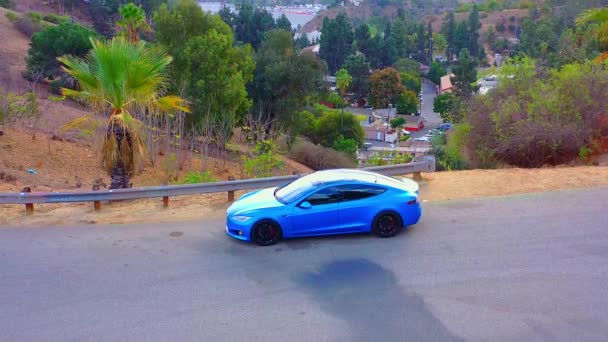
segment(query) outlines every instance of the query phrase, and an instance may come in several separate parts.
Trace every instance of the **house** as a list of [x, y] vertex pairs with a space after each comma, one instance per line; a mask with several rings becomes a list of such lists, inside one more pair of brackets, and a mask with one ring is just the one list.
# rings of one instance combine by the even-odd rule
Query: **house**
[[406, 121], [405, 126], [404, 125], [405, 130], [412, 132], [413, 131], [418, 131], [424, 128], [424, 121], [422, 117], [422, 116], [405, 115], [400, 117], [405, 117]]
[[443, 76], [440, 79], [440, 85], [438, 91], [439, 95], [452, 91], [454, 87], [452, 83], [451, 78], [454, 77], [454, 74], [451, 74]]
[[311, 53], [317, 56], [319, 55], [320, 45], [321, 44], [315, 44], [317, 45], [312, 45], [302, 49], [301, 52], [301, 54], [307, 53]]
[[387, 142], [395, 143], [398, 139], [398, 134], [396, 130], [390, 128], [389, 124], [381, 120], [377, 120], [363, 128], [365, 131], [365, 138], [369, 140], [373, 140]]

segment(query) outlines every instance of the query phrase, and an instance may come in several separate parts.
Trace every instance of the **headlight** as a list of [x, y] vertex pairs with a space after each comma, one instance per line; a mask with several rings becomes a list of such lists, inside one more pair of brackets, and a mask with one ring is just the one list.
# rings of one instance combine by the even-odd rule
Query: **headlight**
[[245, 222], [250, 219], [251, 219], [251, 217], [245, 216], [233, 216], [232, 219], [238, 222]]

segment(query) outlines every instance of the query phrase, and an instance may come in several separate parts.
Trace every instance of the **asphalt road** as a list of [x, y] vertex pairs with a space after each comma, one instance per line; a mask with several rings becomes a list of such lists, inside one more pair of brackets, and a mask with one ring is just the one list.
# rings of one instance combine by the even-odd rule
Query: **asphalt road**
[[0, 228], [0, 341], [463, 341], [607, 341], [608, 331], [608, 187], [585, 190], [474, 200], [425, 203], [423, 221], [389, 240], [365, 235], [291, 240], [266, 248], [236, 241], [224, 235], [222, 219], [211, 219], [205, 222], [139, 226], [93, 226], [62, 228]]

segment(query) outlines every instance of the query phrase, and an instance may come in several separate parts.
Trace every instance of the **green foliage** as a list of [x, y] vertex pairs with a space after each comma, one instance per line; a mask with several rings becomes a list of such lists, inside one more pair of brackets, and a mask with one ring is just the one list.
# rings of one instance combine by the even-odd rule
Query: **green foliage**
[[343, 152], [354, 157], [357, 150], [357, 143], [354, 139], [350, 138], [346, 139], [341, 135], [339, 135], [337, 139], [333, 142], [332, 148], [338, 151]]
[[251, 106], [246, 87], [247, 83], [253, 80], [254, 63], [250, 45], [234, 46], [232, 33], [230, 27], [224, 23], [218, 15], [204, 13], [198, 4], [191, 0], [179, 0], [175, 6], [162, 5], [154, 14], [156, 26], [155, 36], [158, 42], [168, 51], [181, 52], [174, 55], [174, 66], [171, 70], [171, 75], [176, 85], [175, 90], [181, 90], [191, 103], [192, 114], [189, 119], [191, 123], [198, 125], [204, 122], [207, 126], [212, 124], [214, 137], [219, 144], [227, 144], [235, 126], [240, 123]]
[[220, 15], [223, 21], [234, 30], [235, 40], [242, 44], [250, 44], [256, 50], [259, 48], [267, 32], [278, 29], [291, 32], [291, 24], [285, 16], [282, 16], [275, 21], [272, 15], [266, 9], [255, 7], [251, 4], [247, 3], [241, 3], [239, 7], [238, 13], [232, 13], [229, 8], [220, 11]]
[[139, 39], [138, 30], [148, 28], [146, 20], [146, 15], [144, 9], [140, 6], [135, 5], [135, 4], [131, 2], [124, 5], [119, 8], [119, 12], [122, 19], [116, 23], [122, 29], [121, 34], [124, 37], [129, 41], [133, 42], [137, 42]]
[[338, 94], [335, 92], [329, 92], [327, 96], [326, 101], [332, 104], [337, 108], [339, 108], [343, 106], [344, 104], [343, 98]]
[[31, 75], [42, 72], [43, 77], [55, 78], [61, 76], [60, 64], [56, 58], [65, 55], [71, 55], [79, 57], [83, 57], [91, 48], [90, 38], [97, 36], [95, 32], [79, 24], [67, 22], [63, 22], [56, 26], [49, 26], [37, 33], [32, 37], [26, 60], [27, 69], [27, 73]]
[[495, 25], [496, 31], [501, 32], [499, 33], [503, 33], [506, 29], [505, 24], [502, 22], [500, 22]]
[[8, 20], [9, 18], [9, 21], [13, 22], [13, 23], [19, 20], [20, 17], [13, 12], [8, 11], [5, 15]]
[[304, 109], [305, 105], [311, 102], [311, 98], [321, 95], [325, 90], [324, 77], [327, 71], [324, 63], [312, 54], [302, 54], [296, 53], [291, 32], [276, 30], [267, 33], [263, 42], [255, 55], [255, 72], [253, 81], [248, 86], [249, 94], [253, 100], [253, 114], [265, 121], [269, 121], [290, 129], [291, 117], [296, 113]]
[[433, 111], [440, 114], [444, 122], [458, 123], [462, 120], [462, 116], [460, 114], [460, 102], [457, 96], [453, 93], [445, 93], [436, 97], [434, 101], [433, 107]]
[[356, 116], [352, 115], [351, 113], [338, 111], [339, 110], [326, 110], [323, 114], [317, 121], [315, 131], [315, 141], [327, 147], [333, 147], [335, 141], [339, 140], [341, 136], [344, 139], [352, 139], [358, 147], [363, 144], [365, 133]]
[[357, 99], [362, 99], [366, 97], [369, 91], [370, 64], [367, 60], [365, 55], [361, 53], [349, 55], [344, 64], [344, 67], [352, 77], [352, 80], [348, 89], [354, 94]]
[[440, 81], [441, 77], [446, 75], [447, 73], [444, 67], [439, 63], [435, 61], [433, 61], [430, 66], [428, 77], [434, 84], [439, 85], [440, 85]]
[[398, 97], [396, 103], [397, 113], [402, 114], [412, 114], [417, 112], [418, 106], [418, 99], [416, 94], [414, 91], [406, 90]]
[[477, 96], [468, 107], [467, 121], [471, 127], [471, 133], [467, 139], [467, 144], [470, 150], [475, 152], [478, 159], [485, 163], [498, 161], [522, 167], [539, 167], [546, 164], [556, 165], [578, 158], [581, 147], [586, 146], [595, 138], [607, 133], [601, 124], [603, 114], [608, 106], [608, 99], [605, 95], [608, 90], [608, 71], [605, 66], [590, 62], [583, 64], [568, 64], [559, 69], [546, 69], [534, 60], [529, 58], [520, 58], [508, 63], [503, 68], [503, 75], [510, 76], [501, 78], [500, 87], [490, 96]]
[[420, 63], [416, 61], [410, 59], [404, 58], [402, 58], [398, 60], [393, 64], [393, 68], [394, 68], [402, 73], [400, 74], [409, 74], [413, 76], [411, 77], [415, 77], [420, 75]]
[[587, 146], [583, 146], [581, 147], [580, 147], [578, 155], [581, 160], [587, 162], [592, 154], [593, 152], [593, 150]]
[[411, 162], [413, 159], [413, 155], [406, 153], [402, 154], [396, 151], [379, 151], [367, 159], [367, 164], [371, 166], [376, 166], [391, 165], [407, 163]]
[[421, 90], [421, 80], [419, 74], [414, 74], [406, 73], [402, 72], [400, 75], [402, 84], [404, 85], [407, 90], [415, 92], [417, 94], [419, 94]]
[[0, 89], [0, 126], [8, 124], [14, 122], [20, 118], [24, 111], [25, 107], [22, 101], [24, 97], [18, 96], [10, 92], [6, 92], [2, 89]]
[[283, 166], [283, 162], [275, 152], [276, 148], [275, 144], [270, 141], [263, 141], [256, 143], [252, 156], [242, 156], [245, 172], [250, 177], [271, 177], [272, 171]]
[[[462, 151], [464, 146], [463, 138], [468, 134], [468, 128], [464, 127], [461, 131], [456, 139], [453, 135], [449, 139], [443, 134], [434, 136], [431, 142], [433, 147], [433, 152], [436, 158], [438, 171], [443, 171], [462, 170], [468, 167], [462, 155]], [[458, 129], [458, 125], [456, 129]]]
[[210, 173], [209, 171], [200, 172], [196, 171], [189, 171], [183, 178], [179, 183], [182, 184], [193, 184], [206, 183], [215, 182], [216, 181]]
[[352, 77], [345, 68], [342, 68], [336, 72], [336, 85], [341, 94], [344, 95], [346, 91], [349, 87], [352, 81]]
[[441, 53], [445, 52], [445, 51], [447, 47], [447, 41], [445, 37], [442, 33], [435, 32], [432, 34], [433, 40], [433, 46], [435, 51]]
[[390, 123], [391, 127], [393, 128], [397, 128], [405, 124], [405, 119], [401, 117], [397, 117], [399, 118], [392, 119]]
[[476, 68], [478, 64], [477, 58], [472, 58], [467, 49], [462, 49], [459, 54], [458, 62], [453, 66], [452, 70], [454, 74], [453, 82], [457, 95], [464, 98], [467, 98], [471, 96], [472, 92], [476, 91], [476, 86], [472, 85], [477, 79], [477, 72]]
[[69, 16], [62, 16], [52, 13], [47, 13], [49, 14], [45, 14], [42, 18], [44, 21], [58, 25], [62, 23], [66, 23], [71, 21]]
[[345, 13], [341, 13], [334, 19], [324, 18], [321, 30], [320, 49], [319, 53], [320, 57], [326, 61], [330, 73], [333, 74], [342, 67], [346, 57], [350, 54], [351, 46], [354, 38], [351, 25], [348, 18]]

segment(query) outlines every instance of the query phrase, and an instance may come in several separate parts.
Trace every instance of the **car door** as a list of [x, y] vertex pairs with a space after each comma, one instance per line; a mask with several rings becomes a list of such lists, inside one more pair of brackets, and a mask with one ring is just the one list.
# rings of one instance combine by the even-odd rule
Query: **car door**
[[340, 193], [337, 186], [329, 186], [316, 191], [297, 203], [293, 208], [291, 217], [292, 227], [292, 234], [296, 236], [325, 234], [340, 230], [339, 208], [340, 202]]
[[379, 196], [387, 190], [383, 187], [363, 184], [348, 184], [339, 187], [342, 199], [340, 207], [340, 217], [342, 229], [348, 232], [369, 231], [371, 226], [371, 222], [375, 214], [382, 205], [383, 199]]

